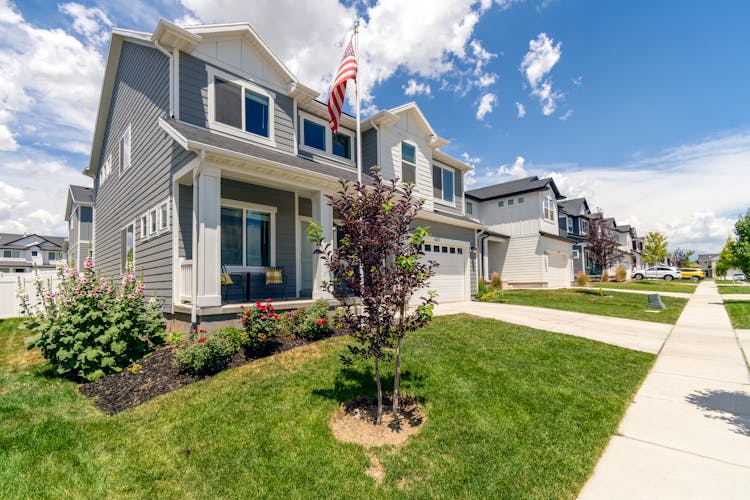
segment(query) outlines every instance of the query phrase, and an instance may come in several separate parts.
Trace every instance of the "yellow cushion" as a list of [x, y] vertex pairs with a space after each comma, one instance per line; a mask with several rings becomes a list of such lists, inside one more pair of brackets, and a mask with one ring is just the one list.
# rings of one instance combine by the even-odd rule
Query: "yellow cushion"
[[221, 285], [227, 286], [229, 285], [233, 285], [234, 283], [229, 273], [221, 273], [221, 277], [220, 281]]
[[280, 269], [266, 269], [266, 285], [283, 284], [283, 271]]

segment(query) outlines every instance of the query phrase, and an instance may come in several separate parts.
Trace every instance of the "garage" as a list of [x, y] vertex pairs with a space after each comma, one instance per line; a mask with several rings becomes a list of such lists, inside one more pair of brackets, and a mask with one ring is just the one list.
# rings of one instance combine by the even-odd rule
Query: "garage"
[[567, 255], [560, 253], [549, 253], [547, 256], [547, 277], [548, 287], [552, 288], [569, 287], [571, 280], [571, 271], [569, 265], [569, 258]]
[[467, 263], [467, 247], [451, 243], [432, 241], [424, 245], [425, 259], [436, 261], [439, 265], [435, 270], [435, 274], [431, 279], [429, 288], [437, 291], [439, 295], [437, 301], [442, 302], [452, 302], [468, 300], [467, 291], [468, 286]]

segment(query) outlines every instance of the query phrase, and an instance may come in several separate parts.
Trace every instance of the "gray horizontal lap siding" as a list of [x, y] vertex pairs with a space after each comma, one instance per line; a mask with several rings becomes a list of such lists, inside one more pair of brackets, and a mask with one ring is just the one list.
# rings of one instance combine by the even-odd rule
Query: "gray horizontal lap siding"
[[[208, 64], [204, 61], [188, 54], [180, 53], [179, 74], [179, 87], [180, 95], [179, 102], [180, 120], [201, 127], [208, 127], [208, 83], [207, 68]], [[293, 100], [289, 97], [269, 89], [268, 90], [276, 95], [274, 102], [274, 136], [277, 148], [289, 152], [294, 152]], [[225, 72], [232, 73], [224, 68], [220, 69]], [[237, 79], [243, 79], [237, 75]]]
[[578, 274], [581, 270], [582, 271], [586, 272], [584, 267], [583, 262], [585, 258], [583, 248], [581, 244], [573, 244], [573, 250], [578, 250], [580, 257], [572, 259], [573, 263], [573, 268], [574, 276]]
[[365, 173], [369, 172], [371, 168], [377, 164], [377, 131], [373, 128], [362, 133], [362, 166]]
[[[428, 227], [428, 231], [432, 237], [465, 241], [470, 248], [474, 247], [475, 239], [475, 232], [473, 229], [432, 221], [417, 219], [416, 225], [424, 227]], [[477, 287], [476, 252], [470, 252], [469, 258], [470, 262], [470, 287], [472, 296], [476, 293]]]
[[[296, 227], [295, 223], [296, 219], [294, 197], [294, 193], [245, 183], [228, 179], [221, 179], [221, 197], [225, 199], [277, 207], [275, 226], [276, 256], [275, 262], [277, 266], [284, 266], [286, 275], [286, 296], [294, 296], [296, 292], [296, 253], [295, 249]], [[254, 289], [261, 293], [264, 287], [263, 277], [254, 277], [251, 286], [251, 298], [263, 298], [263, 295], [255, 295]]]
[[168, 59], [156, 49], [126, 42], [123, 47], [112, 96], [100, 162], [112, 152], [114, 166], [118, 160], [118, 140], [131, 123], [131, 167], [120, 175], [115, 168], [104, 183], [100, 185], [100, 177], [95, 180], [95, 196], [96, 226], [94, 248], [97, 268], [103, 275], [115, 278], [121, 274], [121, 230], [131, 223], [135, 223], [135, 263], [137, 271], [142, 272], [147, 295], [157, 294], [169, 306], [172, 300], [172, 231], [175, 222], [170, 220], [169, 230], [149, 239], [141, 239], [140, 216], [169, 198], [171, 194], [170, 171], [173, 165], [183, 162], [187, 156], [185, 152], [173, 147], [173, 141], [158, 127], [158, 118], [167, 116], [169, 99]]

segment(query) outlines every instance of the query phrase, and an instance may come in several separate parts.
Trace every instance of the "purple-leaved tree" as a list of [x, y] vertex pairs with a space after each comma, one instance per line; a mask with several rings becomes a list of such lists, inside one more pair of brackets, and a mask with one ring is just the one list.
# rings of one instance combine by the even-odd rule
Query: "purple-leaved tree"
[[374, 360], [378, 410], [377, 423], [381, 423], [383, 402], [381, 379], [381, 363], [392, 359], [395, 345], [395, 359], [393, 401], [393, 414], [397, 417], [401, 366], [402, 340], [407, 333], [414, 331], [430, 322], [435, 298], [431, 292], [416, 300], [415, 294], [426, 288], [437, 263], [423, 259], [423, 243], [429, 234], [426, 228], [414, 227], [415, 217], [425, 201], [413, 196], [413, 186], [394, 181], [385, 182], [376, 168], [371, 173], [373, 180], [370, 184], [341, 181], [341, 189], [328, 196], [329, 203], [340, 220], [340, 240], [337, 246], [324, 242], [322, 227], [311, 223], [307, 234], [332, 277], [321, 285], [339, 302], [342, 312], [336, 322], [337, 329], [351, 336], [356, 342], [348, 347], [348, 354], [341, 357], [345, 364], [350, 364], [355, 357]]

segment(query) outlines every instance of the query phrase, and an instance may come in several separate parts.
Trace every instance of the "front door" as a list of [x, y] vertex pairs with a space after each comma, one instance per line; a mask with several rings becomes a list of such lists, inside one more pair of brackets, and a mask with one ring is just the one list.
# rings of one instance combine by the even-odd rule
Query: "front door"
[[307, 230], [310, 220], [304, 220], [304, 219], [300, 221], [299, 232], [300, 230], [301, 262], [301, 289], [300, 291], [302, 295], [309, 295], [312, 293], [313, 283], [313, 245], [309, 240], [307, 234]]

